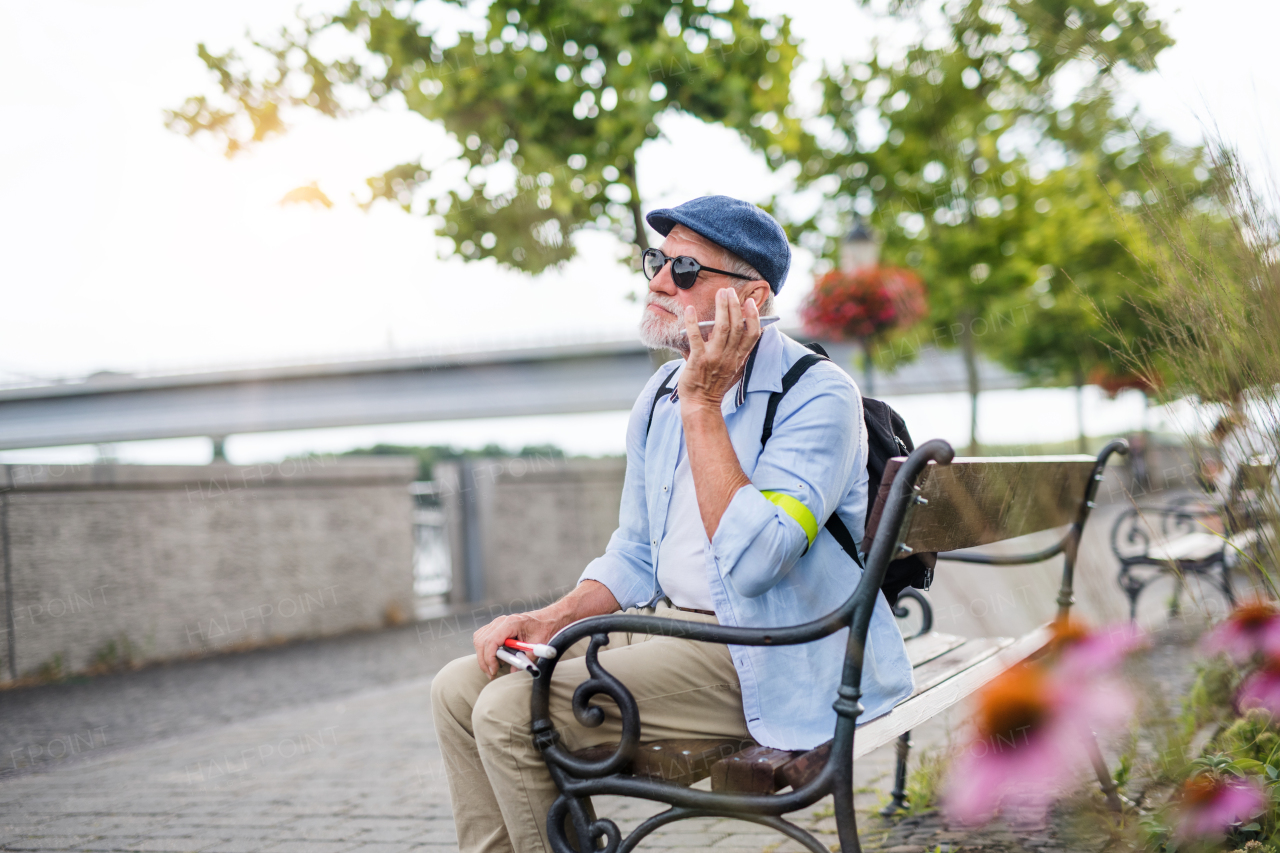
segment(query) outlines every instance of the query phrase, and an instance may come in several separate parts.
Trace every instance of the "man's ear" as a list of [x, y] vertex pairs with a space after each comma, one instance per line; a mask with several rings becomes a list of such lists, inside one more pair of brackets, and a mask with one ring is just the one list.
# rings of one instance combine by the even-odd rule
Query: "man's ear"
[[740, 301], [744, 304], [748, 298], [754, 298], [757, 308], [763, 305], [770, 294], [771, 289], [768, 283], [762, 280], [758, 280], [750, 283], [745, 287]]

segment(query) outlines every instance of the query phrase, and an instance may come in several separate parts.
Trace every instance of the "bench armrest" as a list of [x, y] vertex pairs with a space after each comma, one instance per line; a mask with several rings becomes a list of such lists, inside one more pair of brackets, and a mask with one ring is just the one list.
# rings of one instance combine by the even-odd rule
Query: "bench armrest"
[[938, 559], [975, 564], [994, 565], [1023, 565], [1043, 561], [1055, 556], [1063, 551], [1068, 540], [1065, 536], [1057, 542], [1046, 548], [1034, 552], [1010, 555], [1004, 554], [985, 554], [967, 550], [961, 551], [942, 552], [938, 554]]
[[[756, 646], [801, 644], [825, 637], [849, 625], [857, 598], [852, 595], [841, 607], [819, 619], [796, 626], [773, 628], [748, 628], [725, 626], [652, 616], [617, 614], [589, 617], [566, 627], [548, 642], [557, 649], [558, 657], [539, 661], [540, 674], [535, 680], [532, 703], [534, 734], [544, 740], [538, 744], [549, 761], [580, 778], [596, 778], [616, 773], [630, 762], [639, 743], [640, 727], [638, 709], [629, 689], [598, 662], [598, 650], [609, 643], [609, 633], [622, 632], [674, 637], [700, 642]], [[575, 716], [585, 726], [600, 725], [604, 712], [588, 703], [597, 695], [606, 695], [619, 707], [623, 730], [618, 749], [608, 757], [593, 761], [580, 759], [562, 749], [554, 748], [556, 736], [549, 717], [549, 684], [556, 664], [570, 647], [583, 638], [590, 638], [586, 659], [589, 676], [575, 691], [571, 702]]]

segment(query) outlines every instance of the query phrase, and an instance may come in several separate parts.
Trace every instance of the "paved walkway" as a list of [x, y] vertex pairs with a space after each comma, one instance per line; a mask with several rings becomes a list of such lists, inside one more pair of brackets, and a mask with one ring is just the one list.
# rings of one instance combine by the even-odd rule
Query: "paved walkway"
[[[142, 851], [200, 851], [204, 853], [318, 853], [456, 850], [455, 837], [441, 760], [429, 716], [429, 677], [269, 714], [250, 721], [99, 756], [84, 750], [75, 758], [0, 781], [0, 844], [7, 850]], [[653, 836], [646, 846], [760, 852], [781, 840], [771, 831], [745, 823], [709, 820], [682, 824]], [[599, 813], [614, 816], [625, 831], [657, 809], [613, 798], [599, 802]], [[864, 762], [859, 775], [861, 786], [883, 780], [892, 751], [882, 750], [876, 761]], [[859, 796], [869, 808], [878, 804], [880, 796], [869, 789]]]

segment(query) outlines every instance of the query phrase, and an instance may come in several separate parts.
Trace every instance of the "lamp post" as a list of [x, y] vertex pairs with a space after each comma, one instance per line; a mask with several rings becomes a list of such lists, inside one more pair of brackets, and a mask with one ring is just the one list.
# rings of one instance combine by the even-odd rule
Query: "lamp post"
[[840, 267], [843, 272], [852, 272], [867, 267], [872, 267], [878, 264], [880, 252], [880, 243], [874, 234], [867, 226], [861, 216], [855, 217], [853, 226], [843, 239], [840, 254]]
[[[851, 273], [862, 269], [875, 267], [879, 262], [880, 244], [861, 216], [855, 216], [853, 226], [843, 238], [840, 255], [840, 265], [842, 272]], [[864, 362], [864, 393], [874, 393], [873, 366], [869, 341], [863, 338], [862, 343]]]

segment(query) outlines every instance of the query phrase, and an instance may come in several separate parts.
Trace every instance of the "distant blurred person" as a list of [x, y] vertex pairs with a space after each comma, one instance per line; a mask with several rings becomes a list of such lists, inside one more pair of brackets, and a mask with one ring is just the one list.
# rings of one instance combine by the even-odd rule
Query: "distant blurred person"
[[[547, 812], [559, 793], [531, 737], [530, 676], [504, 672], [494, 654], [506, 638], [542, 643], [573, 621], [621, 610], [700, 622], [752, 627], [791, 626], [824, 616], [852, 593], [862, 571], [822, 526], [834, 511], [861, 542], [868, 501], [867, 444], [860, 393], [850, 376], [830, 362], [817, 363], [780, 401], [768, 445], [760, 446], [765, 409], [788, 369], [810, 351], [769, 325], [762, 333], [758, 317], [769, 314], [790, 266], [790, 250], [782, 227], [755, 205], [719, 195], [648, 213], [647, 222], [667, 239], [642, 257], [649, 288], [639, 333], [649, 347], [674, 349], [685, 356], [660, 367], [636, 400], [627, 429], [627, 465], [619, 524], [603, 556], [588, 564], [573, 592], [542, 610], [498, 618], [474, 634], [475, 655], [452, 661], [432, 684], [432, 711], [447, 770], [461, 853], [548, 852]], [[779, 749], [809, 749], [829, 740], [846, 639], [845, 630], [805, 646], [734, 647], [662, 637], [613, 634], [599, 663], [629, 688], [638, 703], [644, 741], [675, 738], [744, 738]], [[881, 595], [872, 617], [864, 668], [861, 723], [885, 713], [912, 692], [911, 667], [889, 605]], [[551, 714], [568, 750], [618, 741], [621, 730], [617, 708], [606, 700], [602, 726], [581, 726], [570, 709], [573, 692], [587, 677], [584, 642], [569, 650], [551, 681]], [[696, 323], [714, 319], [716, 325], [705, 340]]]

